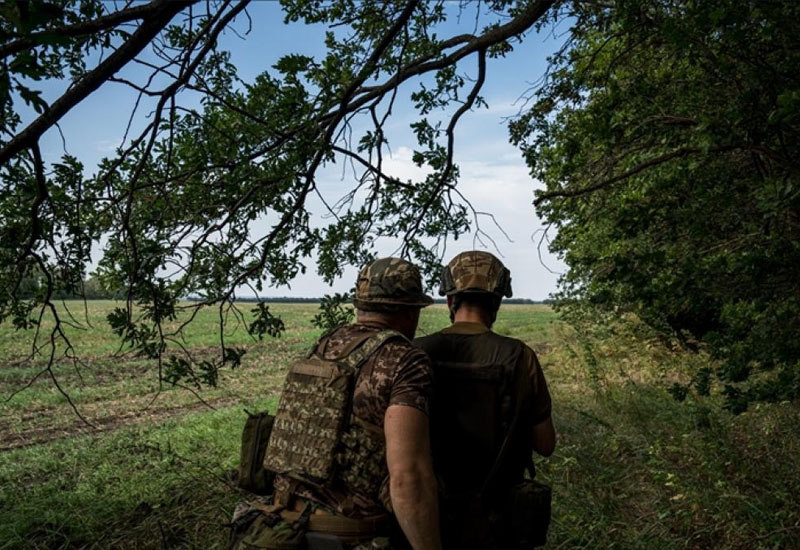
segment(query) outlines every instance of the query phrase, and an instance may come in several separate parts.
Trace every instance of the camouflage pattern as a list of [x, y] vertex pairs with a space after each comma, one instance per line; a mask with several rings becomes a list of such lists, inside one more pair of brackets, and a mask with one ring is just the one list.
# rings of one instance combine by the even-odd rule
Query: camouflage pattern
[[350, 490], [368, 499], [377, 493], [387, 474], [386, 467], [384, 434], [381, 429], [374, 426], [354, 422], [342, 436], [342, 449], [338, 456], [339, 476], [344, 484]]
[[[311, 484], [297, 483], [285, 475], [278, 475], [275, 482], [276, 493], [289, 493], [322, 504], [332, 510], [354, 518], [372, 516], [391, 510], [388, 487], [388, 471], [385, 458], [385, 441], [383, 433], [383, 422], [386, 410], [391, 405], [412, 406], [428, 415], [433, 384], [431, 365], [426, 355], [406, 340], [400, 338], [389, 340], [362, 365], [356, 377], [353, 393], [351, 425], [342, 438], [342, 451], [336, 458], [338, 467], [322, 492]], [[324, 349], [323, 358], [337, 357], [355, 339], [380, 332], [384, 328], [361, 322], [338, 329], [328, 337]]]
[[394, 338], [405, 339], [401, 334], [390, 330], [370, 334], [364, 334], [336, 355], [324, 360], [314, 355], [296, 362], [290, 367], [264, 459], [264, 467], [268, 470], [289, 475], [294, 478], [322, 483], [331, 478], [339, 446], [347, 421], [353, 379], [360, 365], [388, 340]]
[[492, 293], [498, 296], [508, 298], [512, 297], [511, 280], [510, 272], [497, 257], [487, 252], [481, 251], [467, 251], [455, 256], [442, 271], [439, 294], [444, 296], [467, 292], [475, 292]]
[[432, 298], [424, 294], [419, 270], [411, 263], [398, 258], [390, 257], [377, 260], [362, 269], [357, 278], [355, 294], [353, 301], [355, 307], [362, 310], [383, 309], [390, 307], [425, 307], [433, 302]]
[[337, 445], [347, 402], [347, 376], [332, 372], [331, 385], [326, 387], [327, 379], [309, 376], [306, 382], [291, 379], [291, 371], [284, 388], [264, 462], [265, 469], [277, 472], [323, 479], [330, 475], [334, 460], [334, 452]]

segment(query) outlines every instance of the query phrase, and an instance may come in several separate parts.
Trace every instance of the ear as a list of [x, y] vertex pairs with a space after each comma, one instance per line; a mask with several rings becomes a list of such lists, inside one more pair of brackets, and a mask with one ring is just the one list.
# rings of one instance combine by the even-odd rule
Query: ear
[[448, 310], [451, 310], [453, 305], [454, 300], [454, 296], [452, 295], [447, 295], [446, 298]]

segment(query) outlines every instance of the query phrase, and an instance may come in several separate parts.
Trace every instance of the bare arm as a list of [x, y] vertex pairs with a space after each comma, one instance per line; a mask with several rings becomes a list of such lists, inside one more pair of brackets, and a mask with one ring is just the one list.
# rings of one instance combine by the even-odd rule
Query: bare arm
[[386, 452], [390, 481], [390, 492], [391, 502], [398, 522], [414, 550], [441, 550], [439, 529], [438, 497], [435, 477], [433, 472], [429, 438], [429, 417], [416, 408], [400, 405], [390, 405], [385, 413], [384, 428], [386, 439]]
[[556, 441], [556, 436], [554, 427], [552, 417], [548, 417], [547, 419], [533, 426], [533, 449], [539, 454], [543, 456], [549, 456], [554, 452]]

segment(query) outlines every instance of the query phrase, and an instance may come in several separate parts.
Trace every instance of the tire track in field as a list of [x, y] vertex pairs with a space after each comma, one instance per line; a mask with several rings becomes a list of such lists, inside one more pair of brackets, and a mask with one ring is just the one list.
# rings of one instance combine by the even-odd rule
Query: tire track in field
[[[82, 355], [77, 365], [71, 359], [61, 359], [55, 362], [54, 366], [59, 382], [68, 385], [79, 385], [112, 386], [122, 381], [135, 379], [156, 372], [157, 364], [155, 360], [140, 358], [126, 352], [118, 356], [112, 355]], [[275, 355], [284, 356], [300, 355], [304, 350], [302, 338], [293, 337], [262, 343], [242, 345], [246, 351], [242, 365], [247, 366]], [[44, 360], [37, 359], [20, 362], [6, 372], [0, 373], [0, 395], [10, 393], [28, 383], [46, 364]], [[195, 361], [219, 357], [220, 349], [217, 345], [189, 348]], [[33, 389], [52, 385], [51, 379], [45, 375], [32, 382], [29, 389]]]
[[[60, 439], [83, 435], [89, 435], [115, 431], [125, 427], [148, 424], [202, 410], [208, 410], [208, 405], [198, 401], [193, 403], [182, 405], [153, 407], [149, 409], [131, 410], [115, 414], [90, 419], [95, 426], [94, 428], [86, 424], [77, 417], [70, 423], [57, 426], [49, 425], [34, 428], [19, 432], [15, 431], [11, 425], [0, 425], [0, 452], [43, 444]], [[233, 397], [223, 397], [205, 401], [217, 409], [233, 405], [241, 400]], [[57, 417], [64, 414], [75, 414], [59, 408], [49, 410], [51, 417]]]

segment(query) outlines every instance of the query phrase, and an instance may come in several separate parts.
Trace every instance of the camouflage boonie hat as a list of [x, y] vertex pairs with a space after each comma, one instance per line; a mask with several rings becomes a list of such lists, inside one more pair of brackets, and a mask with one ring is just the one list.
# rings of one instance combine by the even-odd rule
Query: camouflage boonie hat
[[398, 306], [405, 307], [424, 307], [429, 305], [434, 301], [423, 292], [420, 274], [418, 268], [409, 262], [398, 258], [390, 257], [377, 260], [362, 269], [356, 281], [356, 288], [353, 303], [356, 308], [363, 310], [392, 309]]
[[481, 251], [469, 251], [456, 255], [442, 271], [439, 293], [441, 295], [452, 295], [460, 293], [491, 293], [501, 297], [511, 298], [512, 294], [510, 272], [500, 260], [490, 253]]

